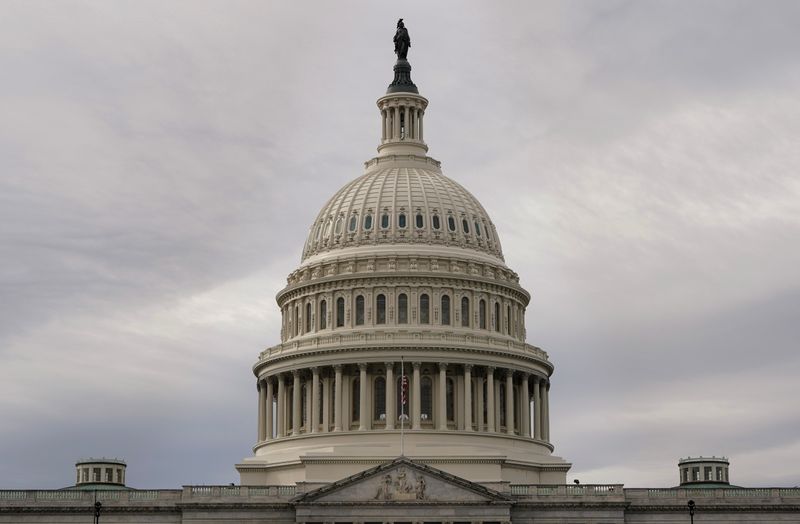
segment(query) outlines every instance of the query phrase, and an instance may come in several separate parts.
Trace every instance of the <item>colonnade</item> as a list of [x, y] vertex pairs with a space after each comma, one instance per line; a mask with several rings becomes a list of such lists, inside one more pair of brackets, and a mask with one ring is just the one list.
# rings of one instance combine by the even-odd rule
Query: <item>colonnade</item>
[[409, 140], [424, 141], [423, 119], [424, 111], [421, 107], [414, 107], [398, 105], [381, 108], [382, 126], [382, 141]]
[[347, 364], [313, 367], [269, 375], [259, 380], [258, 437], [260, 442], [301, 434], [373, 430], [394, 431], [403, 427], [412, 431], [425, 429], [501, 433], [549, 441], [549, 381], [546, 377], [524, 371], [484, 366], [438, 362], [434, 363], [414, 361], [403, 363], [396, 362]]

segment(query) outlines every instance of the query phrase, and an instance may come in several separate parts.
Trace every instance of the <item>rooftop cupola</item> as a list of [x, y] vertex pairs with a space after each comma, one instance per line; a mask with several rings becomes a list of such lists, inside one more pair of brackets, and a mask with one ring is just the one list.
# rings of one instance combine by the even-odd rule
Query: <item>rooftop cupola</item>
[[418, 89], [411, 79], [411, 66], [407, 59], [407, 52], [411, 45], [408, 31], [405, 27], [402, 18], [397, 22], [397, 28], [394, 38], [395, 51], [397, 59], [394, 69], [394, 79], [387, 89], [387, 93], [376, 102], [381, 113], [381, 142], [377, 149], [380, 156], [402, 154], [425, 155], [428, 149], [423, 139], [423, 128], [424, 112], [429, 100], [419, 95]]

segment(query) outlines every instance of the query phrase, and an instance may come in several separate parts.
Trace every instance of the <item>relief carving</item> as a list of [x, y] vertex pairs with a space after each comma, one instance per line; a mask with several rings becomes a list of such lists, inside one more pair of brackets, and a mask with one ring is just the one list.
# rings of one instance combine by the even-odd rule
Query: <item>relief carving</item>
[[387, 474], [383, 477], [374, 498], [376, 500], [388, 500], [403, 501], [424, 500], [426, 497], [426, 484], [423, 477], [412, 474], [411, 478], [408, 477], [405, 468], [399, 468], [395, 475]]

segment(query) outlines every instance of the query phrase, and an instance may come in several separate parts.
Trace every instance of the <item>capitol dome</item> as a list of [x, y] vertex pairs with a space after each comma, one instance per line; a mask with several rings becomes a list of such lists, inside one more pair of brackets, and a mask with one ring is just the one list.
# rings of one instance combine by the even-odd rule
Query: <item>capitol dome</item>
[[480, 202], [461, 185], [442, 174], [440, 163], [429, 156], [424, 137], [424, 118], [428, 103], [411, 80], [409, 62], [398, 58], [394, 80], [377, 103], [380, 114], [380, 139], [376, 156], [364, 163], [365, 173], [340, 189], [323, 207], [309, 229], [300, 263], [276, 298], [281, 312], [281, 342], [262, 351], [253, 367], [258, 391], [258, 436], [253, 455], [237, 465], [244, 485], [263, 485], [302, 482], [331, 482], [403, 456], [468, 479], [492, 482], [564, 484], [570, 464], [554, 454], [549, 432], [549, 389], [554, 368], [546, 352], [526, 342], [525, 313], [531, 295], [519, 285], [519, 276], [505, 264], [497, 230]]
[[303, 253], [302, 261], [314, 261], [326, 256], [340, 254], [343, 249], [360, 248], [365, 251], [389, 245], [394, 249], [401, 245], [408, 250], [419, 250], [419, 246], [441, 246], [472, 251], [470, 255], [502, 264], [503, 254], [495, 227], [483, 207], [474, 196], [460, 185], [441, 173], [439, 162], [428, 157], [405, 155], [402, 159], [395, 155], [378, 157], [366, 163], [367, 173], [345, 185], [325, 204], [312, 225]]

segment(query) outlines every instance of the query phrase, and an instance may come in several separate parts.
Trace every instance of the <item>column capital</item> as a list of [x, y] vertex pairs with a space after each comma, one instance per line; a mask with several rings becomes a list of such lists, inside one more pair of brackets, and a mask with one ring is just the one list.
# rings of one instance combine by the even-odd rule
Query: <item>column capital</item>
[[464, 364], [463, 366], [465, 371], [470, 371], [470, 373], [473, 367], [473, 364]]
[[417, 370], [418, 369], [421, 367], [421, 362], [415, 361], [416, 362], [412, 362], [413, 369]]
[[531, 374], [530, 373], [526, 371], [519, 372], [521, 373], [522, 379], [527, 381], [530, 377]]
[[448, 363], [446, 362], [439, 362], [438, 365], [439, 369], [442, 370], [446, 370], [448, 365]]
[[300, 374], [300, 370], [299, 369], [295, 369], [291, 371], [292, 375], [294, 378], [298, 378]]
[[393, 371], [395, 363], [393, 362], [384, 362], [384, 364], [387, 369], [392, 369]]
[[496, 368], [493, 366], [486, 366], [486, 372], [487, 376], [489, 375], [493, 375]]
[[318, 375], [319, 373], [319, 367], [315, 366], [314, 366], [310, 368], [313, 374]]
[[367, 369], [367, 363], [361, 362], [357, 364], [359, 365], [358, 366], [360, 371], [363, 371]]
[[335, 372], [342, 372], [343, 368], [343, 365], [341, 364], [335, 364], [333, 367]]
[[513, 377], [515, 371], [512, 369], [508, 368], [506, 369], [505, 370], [505, 375], [508, 377]]

